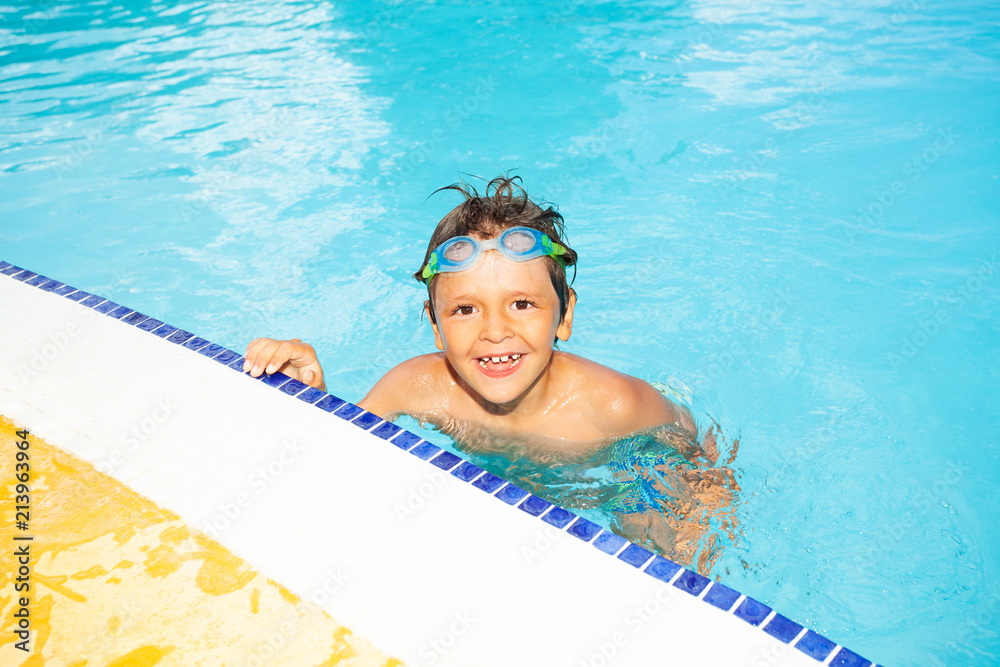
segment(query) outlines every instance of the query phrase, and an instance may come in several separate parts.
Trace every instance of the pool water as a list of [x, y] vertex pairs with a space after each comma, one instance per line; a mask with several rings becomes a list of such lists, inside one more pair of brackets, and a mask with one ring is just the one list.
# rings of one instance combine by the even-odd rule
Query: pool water
[[984, 664], [1000, 656], [998, 580], [998, 429], [1000, 185], [1000, 19], [986, 2], [768, 3], [537, 3], [533, 5], [269, 2], [43, 2], [4, 4], [0, 24], [0, 258], [134, 307], [237, 350], [255, 336], [300, 337], [317, 346], [331, 391], [355, 402], [394, 363], [434, 349], [415, 272], [434, 224], [456, 201], [430, 192], [467, 175], [489, 177], [514, 168], [530, 194], [558, 203], [580, 257], [574, 337], [562, 348], [686, 394], [702, 427], [716, 422], [728, 442], [738, 441], [736, 531], [710, 569], [712, 575], [873, 660], [891, 664]]

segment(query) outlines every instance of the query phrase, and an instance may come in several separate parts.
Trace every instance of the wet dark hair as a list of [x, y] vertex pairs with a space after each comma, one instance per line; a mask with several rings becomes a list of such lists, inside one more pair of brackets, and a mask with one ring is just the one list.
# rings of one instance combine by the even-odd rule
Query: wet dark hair
[[[566, 267], [575, 266], [578, 254], [569, 247], [563, 237], [565, 233], [563, 216], [551, 206], [545, 208], [531, 199], [520, 184], [520, 176], [498, 176], [487, 184], [484, 196], [480, 196], [474, 187], [467, 183], [457, 183], [438, 189], [433, 194], [447, 190], [455, 190], [465, 196], [465, 201], [454, 208], [439, 222], [431, 237], [420, 270], [413, 274], [417, 280], [423, 282], [422, 273], [434, 249], [452, 237], [476, 234], [489, 238], [495, 237], [508, 228], [522, 226], [538, 230], [545, 234], [554, 242], [564, 246], [567, 252], [560, 257]], [[560, 323], [565, 317], [570, 294], [572, 289], [567, 281], [565, 268], [551, 257], [545, 257], [550, 277], [560, 302]], [[432, 278], [427, 283], [429, 299], [425, 304], [432, 320], [436, 324], [431, 287]]]

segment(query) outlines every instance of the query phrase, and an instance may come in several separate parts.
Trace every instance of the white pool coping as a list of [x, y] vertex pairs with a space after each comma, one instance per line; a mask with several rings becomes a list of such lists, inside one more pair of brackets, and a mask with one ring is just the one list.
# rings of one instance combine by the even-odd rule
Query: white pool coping
[[143, 330], [99, 311], [122, 312], [99, 297], [82, 299], [72, 288], [0, 261], [0, 413], [52, 444], [89, 462], [205, 533], [302, 598], [314, 601], [354, 633], [411, 665], [649, 665], [653, 664], [806, 666], [871, 664], [855, 654], [803, 628], [784, 641], [770, 634], [789, 622], [771, 612], [754, 626], [735, 613], [747, 599], [741, 595], [727, 613], [703, 599], [726, 588], [711, 583], [696, 597], [673, 583], [690, 575], [682, 568], [665, 583], [636, 567], [528, 513], [373, 434], [394, 430], [367, 412], [356, 417], [368, 430], [165, 338]]

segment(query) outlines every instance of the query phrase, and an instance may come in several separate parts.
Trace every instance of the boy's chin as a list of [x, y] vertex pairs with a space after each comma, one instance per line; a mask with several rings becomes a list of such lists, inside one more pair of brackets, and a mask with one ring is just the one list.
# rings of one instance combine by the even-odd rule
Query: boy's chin
[[501, 408], [506, 407], [513, 407], [522, 396], [524, 392], [518, 390], [514, 386], [506, 387], [488, 386], [489, 380], [485, 382], [481, 379], [477, 379], [480, 381], [474, 382], [466, 381], [468, 386], [477, 396], [479, 401]]

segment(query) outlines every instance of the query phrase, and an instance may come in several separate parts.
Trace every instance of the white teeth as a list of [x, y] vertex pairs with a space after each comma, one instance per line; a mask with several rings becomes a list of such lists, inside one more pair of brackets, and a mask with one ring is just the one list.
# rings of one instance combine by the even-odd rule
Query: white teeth
[[479, 363], [483, 368], [487, 368], [487, 362], [491, 362], [495, 364], [504, 363], [511, 361], [511, 368], [515, 367], [520, 361], [523, 355], [519, 354], [512, 354], [508, 355], [505, 355], [501, 357], [483, 357], [478, 359]]

